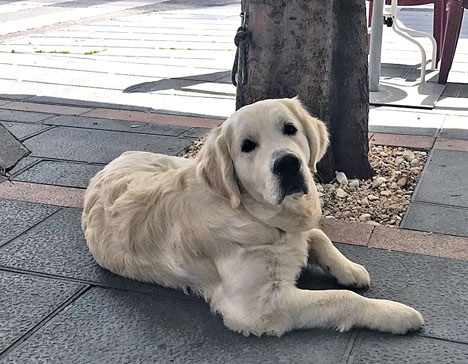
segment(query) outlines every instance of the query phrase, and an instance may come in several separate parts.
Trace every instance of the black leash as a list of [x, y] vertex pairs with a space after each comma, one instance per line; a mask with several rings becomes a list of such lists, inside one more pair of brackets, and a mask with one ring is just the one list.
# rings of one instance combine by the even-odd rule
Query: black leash
[[233, 85], [237, 87], [238, 83], [242, 85], [246, 85], [248, 78], [247, 62], [248, 52], [248, 46], [250, 41], [252, 37], [251, 31], [247, 28], [246, 23], [247, 13], [243, 12], [240, 15], [242, 19], [242, 24], [237, 30], [234, 40], [234, 42], [237, 48], [232, 71], [231, 76], [231, 80]]

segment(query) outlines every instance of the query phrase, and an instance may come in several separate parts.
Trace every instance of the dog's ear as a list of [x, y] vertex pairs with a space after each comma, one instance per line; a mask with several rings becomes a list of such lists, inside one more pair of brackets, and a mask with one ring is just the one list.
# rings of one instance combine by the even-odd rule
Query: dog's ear
[[214, 190], [217, 194], [227, 197], [230, 201], [233, 208], [237, 208], [240, 203], [240, 191], [236, 180], [233, 163], [230, 155], [228, 149], [221, 127], [214, 129], [208, 137], [203, 147], [200, 151], [197, 157], [197, 175], [205, 181], [210, 188]]
[[288, 107], [302, 124], [304, 128], [308, 140], [310, 151], [310, 156], [309, 167], [312, 171], [316, 172], [316, 165], [325, 154], [327, 150], [329, 142], [329, 135], [325, 124], [320, 120], [314, 117], [312, 117], [304, 107], [297, 96], [295, 98], [289, 99], [281, 99], [282, 103]]

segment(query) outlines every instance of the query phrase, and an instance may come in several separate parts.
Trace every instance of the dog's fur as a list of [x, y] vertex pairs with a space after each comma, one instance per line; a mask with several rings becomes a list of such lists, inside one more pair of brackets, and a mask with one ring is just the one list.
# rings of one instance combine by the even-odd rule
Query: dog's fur
[[[391, 301], [365, 298], [349, 290], [310, 291], [299, 289], [294, 285], [301, 270], [309, 262], [317, 263], [343, 286], [367, 287], [371, 281], [365, 268], [348, 260], [332, 244], [329, 238], [317, 227], [322, 212], [311, 172], [327, 149], [328, 135], [324, 124], [307, 113], [298, 99], [263, 100], [240, 109], [213, 131], [195, 160], [190, 160], [143, 152], [126, 152], [113, 161], [93, 178], [86, 192], [82, 224], [90, 251], [100, 265], [119, 275], [178, 289], [189, 289], [204, 297], [214, 311], [221, 314], [227, 327], [247, 335], [279, 335], [294, 329], [325, 327], [346, 331], [355, 326], [402, 334], [422, 327], [423, 319], [419, 312], [405, 305]], [[295, 159], [298, 170], [291, 171], [289, 160]], [[249, 150], [246, 140], [256, 147]], [[279, 166], [286, 154], [289, 159]]]

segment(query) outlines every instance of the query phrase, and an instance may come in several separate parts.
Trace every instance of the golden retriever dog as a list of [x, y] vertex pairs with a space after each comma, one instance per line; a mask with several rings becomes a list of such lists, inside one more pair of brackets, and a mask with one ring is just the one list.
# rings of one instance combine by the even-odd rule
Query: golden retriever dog
[[422, 315], [412, 308], [392, 301], [366, 298], [350, 290], [300, 290], [295, 284], [302, 268], [315, 262], [342, 285], [360, 288], [369, 286], [369, 274], [363, 266], [352, 262], [342, 255], [319, 228], [321, 208], [313, 177], [316, 165], [327, 149], [328, 134], [324, 123], [310, 116], [296, 98], [261, 101], [239, 109], [219, 127], [214, 129], [196, 158], [192, 160], [144, 152], [126, 152], [109, 164], [92, 179], [85, 195], [82, 225], [90, 251], [99, 265], [121, 276], [183, 290], [189, 289], [203, 297], [215, 312], [220, 314], [227, 328], [246, 335], [280, 335], [293, 329], [331, 328], [344, 332], [356, 326], [399, 334], [418, 329], [423, 325]]

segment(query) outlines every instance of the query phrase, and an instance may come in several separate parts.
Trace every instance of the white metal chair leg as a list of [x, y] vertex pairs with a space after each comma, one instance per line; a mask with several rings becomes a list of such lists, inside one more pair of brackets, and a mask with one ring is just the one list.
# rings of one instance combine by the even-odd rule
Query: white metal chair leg
[[417, 41], [413, 38], [408, 35], [409, 34], [424, 36], [428, 37], [431, 40], [433, 48], [432, 51], [432, 57], [431, 70], [435, 70], [436, 66], [436, 59], [437, 45], [435, 39], [429, 34], [402, 27], [399, 26], [397, 22], [398, 0], [391, 0], [391, 8], [392, 28], [395, 33], [401, 36], [416, 45], [420, 49], [421, 53], [421, 83], [425, 83], [426, 65], [427, 59], [425, 50], [423, 46]]
[[427, 37], [431, 40], [432, 44], [432, 55], [431, 70], [433, 71], [437, 68], [436, 64], [437, 48], [437, 43], [434, 37], [431, 35], [427, 33], [401, 27], [397, 25], [400, 31], [406, 32], [407, 33], [411, 35], [419, 36], [423, 36]]
[[419, 42], [415, 40], [411, 37], [403, 32], [395, 25], [397, 20], [392, 15], [393, 23], [392, 27], [395, 33], [406, 39], [416, 45], [420, 49], [421, 53], [421, 83], [425, 83], [426, 65], [426, 53], [424, 48]]

